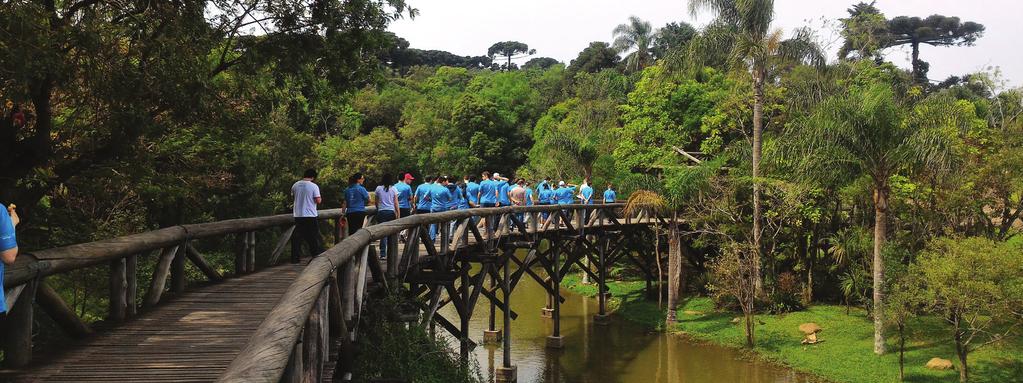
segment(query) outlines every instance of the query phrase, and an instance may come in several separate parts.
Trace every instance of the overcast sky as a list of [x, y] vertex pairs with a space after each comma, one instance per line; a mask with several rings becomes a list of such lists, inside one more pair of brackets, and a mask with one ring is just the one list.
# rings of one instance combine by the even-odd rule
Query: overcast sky
[[[592, 41], [612, 41], [612, 29], [634, 15], [650, 22], [655, 28], [674, 21], [685, 21], [700, 27], [710, 19], [706, 16], [693, 19], [687, 12], [687, 0], [517, 0], [510, 1], [471, 0], [407, 0], [422, 13], [414, 20], [404, 19], [393, 23], [390, 29], [410, 42], [414, 48], [444, 50], [461, 55], [485, 55], [488, 47], [497, 41], [514, 40], [523, 42], [537, 50], [537, 56], [552, 57], [567, 64]], [[939, 47], [921, 46], [921, 58], [931, 64], [929, 78], [941, 80], [949, 76], [979, 71], [989, 67], [1000, 67], [1004, 78], [1013, 86], [1023, 85], [1023, 23], [1023, 0], [879, 0], [876, 5], [890, 18], [902, 15], [923, 17], [934, 14], [959, 17], [964, 21], [974, 21], [986, 25], [985, 35], [972, 47]], [[818, 31], [819, 39], [829, 50], [829, 60], [834, 60], [840, 41], [837, 34], [837, 19], [847, 15], [846, 9], [857, 0], [775, 0], [775, 26], [787, 32], [808, 24]], [[887, 50], [887, 58], [901, 66], [909, 68], [909, 48]]]

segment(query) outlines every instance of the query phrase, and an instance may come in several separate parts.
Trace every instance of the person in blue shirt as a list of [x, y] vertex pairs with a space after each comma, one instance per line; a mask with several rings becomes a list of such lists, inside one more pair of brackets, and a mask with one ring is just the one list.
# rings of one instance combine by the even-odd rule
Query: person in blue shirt
[[[430, 200], [431, 198], [430, 212], [442, 212], [448, 210], [452, 194], [448, 189], [448, 178], [445, 176], [439, 176], [434, 184], [430, 187]], [[434, 224], [430, 228], [430, 236], [431, 240], [436, 240], [438, 225]]]
[[479, 185], [479, 195], [478, 199], [479, 203], [482, 207], [495, 207], [497, 202], [497, 185], [491, 178], [491, 174], [487, 171], [482, 172], [482, 179]]
[[574, 203], [574, 194], [576, 189], [576, 185], [571, 184], [567, 184], [563, 181], [559, 181], [559, 187], [555, 191], [555, 196], [557, 204], [562, 205], [566, 205]]
[[468, 181], [465, 186], [465, 193], [468, 199], [468, 203], [470, 208], [480, 207], [479, 197], [480, 189], [480, 185], [476, 182], [477, 180], [476, 176], [470, 176]]
[[[593, 189], [590, 185], [590, 181], [587, 177], [580, 188], [579, 198], [581, 204], [593, 204], [594, 202], [592, 198], [594, 193]], [[590, 210], [583, 210], [584, 214], [583, 218], [584, 222], [588, 222], [590, 217]]]
[[498, 195], [498, 207], [507, 206], [511, 206], [512, 204], [508, 196], [508, 193], [510, 189], [509, 179], [501, 176], [499, 173], [494, 173], [494, 179], [497, 183]]
[[457, 210], [460, 202], [460, 198], [461, 192], [460, 188], [456, 182], [452, 182], [450, 177], [449, 182], [446, 186], [449, 192], [450, 196], [450, 201], [449, 199], [447, 210]]
[[434, 176], [426, 176], [424, 182], [417, 187], [414, 194], [414, 199], [415, 213], [418, 214], [429, 213], [431, 204], [430, 199], [430, 191], [432, 187], [432, 182], [436, 181]]
[[345, 197], [341, 206], [345, 214], [348, 226], [348, 234], [351, 235], [363, 227], [366, 216], [366, 207], [370, 200], [369, 194], [363, 185], [365, 178], [361, 173], [357, 173], [349, 178], [349, 186], [345, 190], [344, 195]]
[[[539, 183], [537, 187], [539, 200], [539, 205], [551, 205], [554, 201], [554, 190], [550, 182], [550, 178], [548, 177]], [[549, 217], [550, 213], [545, 211], [542, 215], [545, 222]]]
[[607, 183], [607, 188], [603, 194], [603, 203], [615, 203], [617, 200], [617, 196], [612, 184], [611, 182]]
[[0, 209], [0, 314], [7, 313], [6, 300], [4, 293], [4, 279], [5, 265], [13, 265], [18, 254], [18, 248], [15, 229], [20, 220], [15, 210], [16, 206], [12, 204], [5, 209]]
[[529, 181], [525, 181], [525, 206], [531, 206], [535, 204], [534, 190], [531, 186], [531, 184]]
[[593, 188], [590, 185], [589, 179], [586, 179], [580, 189], [580, 199], [582, 204], [592, 204], [594, 203], [592, 199], [594, 192]]
[[409, 173], [405, 173], [403, 177], [399, 178], [399, 181], [393, 185], [393, 186], [397, 192], [399, 207], [399, 217], [405, 217], [411, 215], [412, 199], [412, 189], [410, 185], [415, 178]]

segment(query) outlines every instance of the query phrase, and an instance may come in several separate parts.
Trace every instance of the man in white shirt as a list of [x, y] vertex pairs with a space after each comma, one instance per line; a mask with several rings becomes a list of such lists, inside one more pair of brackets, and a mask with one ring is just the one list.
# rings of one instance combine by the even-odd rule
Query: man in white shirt
[[316, 169], [306, 169], [302, 179], [296, 182], [292, 187], [292, 194], [294, 198], [293, 216], [296, 222], [291, 241], [292, 246], [291, 263], [296, 264], [300, 262], [301, 244], [304, 240], [312, 258], [323, 252], [318, 224], [318, 216], [317, 207], [322, 201], [319, 187], [313, 182], [317, 176]]

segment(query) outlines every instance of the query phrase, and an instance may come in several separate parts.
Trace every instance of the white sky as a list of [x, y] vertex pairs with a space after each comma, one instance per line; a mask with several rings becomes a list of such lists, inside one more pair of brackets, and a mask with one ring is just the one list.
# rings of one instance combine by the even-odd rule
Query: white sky
[[[537, 50], [537, 56], [553, 57], [567, 64], [592, 41], [612, 41], [612, 29], [634, 15], [650, 22], [656, 29], [671, 21], [685, 21], [700, 27], [708, 21], [707, 16], [694, 19], [687, 12], [687, 0], [444, 0], [407, 0], [422, 13], [414, 20], [403, 19], [392, 24], [390, 30], [409, 41], [414, 48], [446, 50], [459, 55], [485, 55], [488, 47], [497, 41], [514, 40], [523, 42]], [[921, 58], [931, 64], [929, 76], [932, 80], [978, 71], [990, 66], [998, 66], [1012, 87], [1023, 84], [1023, 32], [1023, 0], [879, 0], [876, 5], [890, 18], [903, 15], [925, 17], [932, 14], [960, 17], [964, 21], [974, 21], [986, 25], [985, 35], [972, 47], [921, 47]], [[847, 16], [846, 9], [858, 0], [775, 0], [775, 27], [788, 31], [808, 24], [818, 31], [820, 41], [830, 49], [829, 60], [834, 60], [841, 41], [837, 34], [837, 19]], [[909, 68], [909, 48], [887, 50], [887, 58], [904, 67]]]

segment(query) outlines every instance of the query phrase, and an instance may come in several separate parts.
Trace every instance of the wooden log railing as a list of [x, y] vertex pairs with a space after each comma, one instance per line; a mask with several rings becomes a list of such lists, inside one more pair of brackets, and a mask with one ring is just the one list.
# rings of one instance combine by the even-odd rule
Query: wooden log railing
[[[219, 382], [318, 382], [327, 374], [338, 372], [334, 377], [344, 380], [350, 377], [351, 357], [350, 342], [355, 340], [358, 314], [362, 309], [365, 284], [368, 278], [367, 262], [374, 243], [385, 238], [396, 239], [403, 231], [408, 239], [405, 251], [389, 250], [385, 279], [407, 271], [410, 264], [444, 259], [474, 236], [478, 243], [484, 238], [503, 235], [507, 238], [526, 236], [549, 230], [558, 231], [564, 226], [569, 235], [585, 235], [587, 227], [612, 223], [619, 225], [618, 212], [625, 204], [608, 204], [482, 208], [415, 215], [365, 227], [332, 247], [311, 261], [296, 278], [238, 355], [219, 378]], [[337, 371], [324, 371], [323, 367], [329, 354], [325, 337], [339, 332], [342, 337]], [[446, 327], [454, 327], [438, 315], [432, 316], [440, 302], [440, 288], [433, 290], [427, 322], [435, 320]], [[451, 237], [441, 234], [436, 248], [426, 232], [430, 225], [440, 225], [439, 233], [448, 233], [449, 224], [461, 222]], [[504, 302], [508, 299], [508, 268], [504, 266], [505, 278], [499, 291], [504, 291]], [[476, 231], [475, 219], [486, 223], [485, 236]], [[421, 238], [425, 244], [426, 253], [420, 258], [418, 242]], [[528, 226], [517, 218], [518, 214], [530, 216]], [[557, 218], [541, 222], [542, 213], [548, 213]], [[502, 307], [507, 319], [515, 314]], [[490, 229], [492, 220], [497, 220], [496, 231]], [[495, 298], [494, 290], [487, 298]], [[380, 275], [373, 275], [379, 283]], [[566, 217], [575, 217], [574, 223]]]
[[[33, 303], [37, 303], [68, 334], [75, 337], [89, 335], [92, 331], [45, 281], [45, 277], [90, 267], [108, 266], [110, 293], [107, 321], [116, 323], [136, 315], [140, 306], [151, 307], [160, 303], [166, 289], [178, 294], [185, 290], [187, 282], [185, 272], [186, 262], [190, 262], [212, 283], [225, 278], [206, 259], [192, 243], [196, 240], [236, 235], [242, 246], [235, 257], [235, 276], [255, 271], [257, 232], [282, 227], [282, 234], [268, 260], [270, 265], [274, 265], [285, 248], [294, 229], [294, 218], [289, 214], [181, 225], [105, 240], [21, 253], [14, 264], [6, 269], [3, 288], [7, 291], [7, 305], [9, 312], [2, 322], [0, 346], [5, 352], [5, 364], [12, 367], [24, 366], [31, 361], [32, 345]], [[157, 264], [149, 287], [142, 301], [138, 302], [138, 280], [137, 275], [139, 258], [157, 251]], [[343, 214], [339, 208], [319, 211], [320, 220], [338, 219]]]

